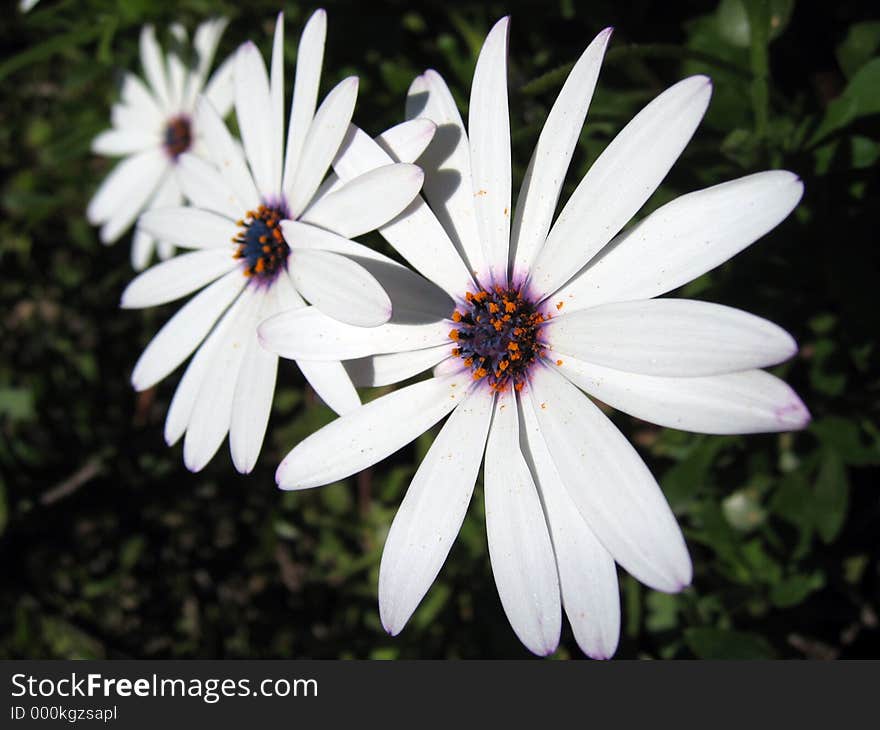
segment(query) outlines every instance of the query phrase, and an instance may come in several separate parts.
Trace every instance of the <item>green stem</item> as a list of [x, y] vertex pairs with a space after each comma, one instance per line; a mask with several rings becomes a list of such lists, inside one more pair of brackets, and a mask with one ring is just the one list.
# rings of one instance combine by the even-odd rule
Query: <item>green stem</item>
[[750, 30], [750, 62], [753, 79], [751, 85], [751, 95], [755, 124], [755, 130], [758, 137], [762, 138], [766, 136], [769, 117], [769, 58], [768, 53], [770, 22], [770, 5], [769, 0], [747, 0], [746, 5]]

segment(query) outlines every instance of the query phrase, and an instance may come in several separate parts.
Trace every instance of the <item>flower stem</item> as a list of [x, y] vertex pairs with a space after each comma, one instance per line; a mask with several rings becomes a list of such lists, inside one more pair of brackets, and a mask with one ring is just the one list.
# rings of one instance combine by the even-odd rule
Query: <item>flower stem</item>
[[770, 5], [769, 0], [747, 0], [746, 5], [750, 30], [750, 62], [753, 78], [751, 84], [751, 95], [755, 124], [756, 135], [760, 138], [766, 137], [769, 117], [769, 61], [768, 52], [770, 21]]

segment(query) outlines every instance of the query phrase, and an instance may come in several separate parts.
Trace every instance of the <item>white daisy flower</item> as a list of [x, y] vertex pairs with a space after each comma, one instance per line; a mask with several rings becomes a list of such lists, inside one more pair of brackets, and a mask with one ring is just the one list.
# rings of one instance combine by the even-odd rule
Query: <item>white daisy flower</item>
[[[379, 281], [357, 262], [361, 251], [371, 251], [345, 238], [369, 231], [400, 213], [418, 194], [424, 173], [412, 164], [389, 164], [344, 183], [330, 181], [318, 189], [347, 132], [357, 96], [357, 78], [342, 80], [316, 109], [326, 30], [326, 14], [320, 9], [308, 21], [300, 41], [286, 150], [284, 145], [283, 16], [276, 23], [270, 76], [254, 44], [246, 42], [235, 55], [235, 108], [244, 148], [243, 154], [208, 98], [199, 98], [194, 118], [213, 164], [185, 151], [177, 161], [181, 187], [194, 206], [147, 210], [139, 220], [138, 230], [191, 251], [154, 266], [133, 280], [122, 295], [122, 307], [140, 308], [172, 301], [203, 288], [165, 324], [138, 360], [131, 379], [137, 391], [149, 388], [169, 374], [198, 348], [176, 390], [165, 423], [165, 437], [170, 446], [185, 434], [184, 460], [190, 470], [201, 470], [214, 455], [228, 432], [233, 463], [240, 472], [251, 472], [262, 446], [274, 394], [278, 358], [258, 345], [257, 324], [277, 312], [306, 306], [303, 297], [329, 315], [365, 328], [389, 321], [391, 303]], [[361, 405], [353, 384], [340, 362], [300, 363], [300, 369], [322, 399], [340, 414]], [[433, 136], [434, 124], [424, 120], [400, 125], [386, 133], [417, 157]]]
[[[798, 429], [810, 420], [805, 406], [785, 383], [760, 369], [791, 357], [796, 344], [783, 329], [747, 313], [715, 304], [679, 299], [653, 299], [714, 268], [776, 226], [798, 204], [803, 188], [796, 176], [782, 170], [760, 173], [680, 197], [615, 237], [652, 194], [688, 142], [707, 108], [712, 87], [706, 77], [685, 78], [652, 101], [622, 130], [593, 165], [553, 223], [557, 201], [591, 98], [611, 29], [601, 32], [575, 65], [547, 119], [525, 177], [511, 227], [511, 176], [506, 64], [508, 21], [505, 17], [489, 33], [474, 72], [467, 132], [442, 77], [430, 70], [413, 82], [407, 112], [423, 114], [438, 124], [437, 138], [420, 160], [426, 170], [425, 193], [434, 211], [422, 203], [382, 233], [412, 265], [445, 292], [447, 306], [408, 323], [390, 323], [369, 331], [334, 322], [310, 307], [274, 317], [259, 328], [264, 345], [286, 357], [333, 360], [359, 358], [348, 366], [363, 384], [385, 386], [434, 366], [433, 377], [385, 395], [332, 422], [296, 446], [279, 465], [276, 478], [283, 489], [305, 489], [338, 481], [386, 458], [451, 413], [419, 468], [391, 526], [380, 565], [379, 598], [382, 623], [392, 635], [400, 632], [440, 570], [466, 513], [480, 465], [484, 461], [485, 507], [491, 565], [504, 610], [517, 636], [534, 654], [548, 654], [557, 647], [563, 606], [581, 649], [592, 657], [611, 657], [617, 646], [620, 620], [616, 562], [649, 587], [675, 593], [690, 583], [693, 569], [682, 534], [660, 488], [635, 449], [583, 391], [636, 417], [666, 426], [706, 433], [744, 433]], [[362, 133], [335, 165], [342, 180], [384, 160], [384, 153]]]
[[[221, 18], [204, 22], [197, 28], [192, 45], [192, 63], [181, 54], [188, 49], [186, 31], [177, 23], [170, 28], [176, 47], [164, 55], [151, 25], [144, 26], [140, 38], [140, 55], [147, 83], [132, 73], [126, 73], [121, 88], [121, 101], [112, 107], [112, 128], [99, 134], [92, 142], [92, 151], [98, 154], [124, 157], [104, 180], [88, 205], [87, 216], [90, 223], [101, 226], [100, 237], [104, 244], [114, 243], [128, 230], [143, 210], [183, 204], [183, 197], [178, 173], [180, 156], [187, 151], [203, 154], [203, 132], [193, 120], [194, 105], [198, 96], [203, 92], [223, 117], [232, 107], [232, 64], [230, 58], [220, 66], [208, 82], [208, 76], [220, 38], [228, 21]], [[143, 270], [151, 260], [156, 239], [145, 231], [137, 231], [132, 246], [132, 264], [136, 270]], [[165, 260], [173, 254], [174, 248], [168, 241], [158, 241], [158, 253]]]
[[20, 12], [25, 13], [29, 12], [33, 7], [35, 7], [39, 0], [19, 0], [19, 8]]

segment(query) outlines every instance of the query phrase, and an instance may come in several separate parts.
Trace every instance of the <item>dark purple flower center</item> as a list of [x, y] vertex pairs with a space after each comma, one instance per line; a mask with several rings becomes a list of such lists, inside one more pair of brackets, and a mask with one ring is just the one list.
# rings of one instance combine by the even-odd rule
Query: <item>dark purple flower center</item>
[[448, 335], [456, 344], [452, 351], [453, 355], [460, 357], [471, 371], [474, 381], [486, 381], [493, 390], [503, 392], [511, 386], [518, 391], [524, 387], [533, 364], [545, 354], [545, 346], [540, 337], [540, 329], [549, 317], [540, 311], [537, 304], [517, 289], [497, 287], [492, 289], [466, 293], [465, 304], [453, 311], [452, 318], [456, 325]]
[[274, 280], [280, 270], [286, 266], [290, 250], [280, 227], [280, 222], [288, 216], [283, 207], [261, 205], [254, 211], [248, 211], [245, 219], [237, 222], [242, 229], [233, 241], [238, 247], [234, 257], [244, 260], [244, 275], [266, 282]]
[[188, 117], [184, 115], [180, 115], [169, 120], [166, 126], [164, 136], [164, 146], [167, 153], [172, 159], [176, 160], [180, 155], [190, 149], [192, 142], [192, 132], [191, 123]]

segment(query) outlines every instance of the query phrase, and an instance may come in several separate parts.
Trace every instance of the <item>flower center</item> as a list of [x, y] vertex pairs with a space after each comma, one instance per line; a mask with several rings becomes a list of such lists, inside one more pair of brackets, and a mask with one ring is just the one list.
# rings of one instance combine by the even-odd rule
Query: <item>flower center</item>
[[245, 219], [236, 222], [242, 229], [233, 241], [239, 247], [233, 256], [244, 261], [244, 275], [268, 282], [274, 279], [280, 270], [285, 267], [291, 250], [283, 236], [280, 226], [280, 221], [286, 218], [287, 214], [283, 207], [260, 205], [255, 211], [248, 211]]
[[192, 133], [191, 124], [189, 118], [183, 115], [171, 118], [166, 125], [164, 137], [164, 146], [167, 153], [171, 158], [176, 160], [178, 156], [189, 149], [192, 143]]
[[475, 293], [467, 292], [465, 305], [453, 311], [452, 319], [457, 325], [448, 335], [456, 344], [452, 351], [453, 355], [460, 357], [471, 370], [474, 381], [485, 380], [493, 390], [504, 392], [511, 384], [517, 392], [524, 387], [531, 366], [545, 354], [545, 345], [540, 339], [540, 328], [549, 316], [542, 314], [533, 302], [516, 289], [497, 287], [491, 290], [481, 290]]

